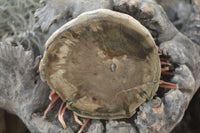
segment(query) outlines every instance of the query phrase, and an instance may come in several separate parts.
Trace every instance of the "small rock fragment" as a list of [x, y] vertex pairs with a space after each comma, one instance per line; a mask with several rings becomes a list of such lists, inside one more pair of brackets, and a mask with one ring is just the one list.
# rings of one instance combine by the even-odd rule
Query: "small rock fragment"
[[130, 124], [123, 122], [113, 121], [109, 121], [106, 125], [106, 133], [137, 133], [135, 128]]
[[89, 127], [88, 131], [86, 132], [89, 133], [103, 133], [104, 128], [102, 123], [98, 120], [93, 120], [90, 126]]

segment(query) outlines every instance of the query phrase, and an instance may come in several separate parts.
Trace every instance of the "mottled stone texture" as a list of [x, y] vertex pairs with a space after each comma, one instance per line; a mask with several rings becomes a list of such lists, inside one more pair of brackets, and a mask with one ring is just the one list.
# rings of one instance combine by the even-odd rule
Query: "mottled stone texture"
[[106, 125], [106, 133], [137, 133], [136, 130], [131, 124], [123, 122], [113, 121], [109, 121]]
[[15, 114], [21, 118], [31, 132], [50, 132], [54, 133], [60, 131], [66, 132], [61, 128], [51, 123], [44, 121], [42, 117], [38, 117], [37, 115], [33, 115], [34, 112], [42, 112], [47, 104], [49, 89], [46, 84], [41, 81], [39, 76], [37, 63], [38, 65], [39, 58], [33, 59], [32, 51], [25, 51], [22, 46], [14, 47], [15, 46], [5, 45], [0, 43], [0, 95], [0, 107], [5, 109]]
[[200, 45], [200, 0], [192, 0], [192, 11], [189, 16], [189, 20], [188, 18], [186, 22], [185, 21], [183, 26], [181, 30], [185, 35], [186, 35], [193, 41], [199, 45]]
[[[120, 12], [126, 13], [137, 19], [150, 30], [157, 44], [166, 56], [167, 55], [171, 57], [171, 63], [175, 64], [174, 76], [173, 76], [171, 81], [178, 84], [179, 88], [178, 90], [165, 90], [165, 93], [161, 96], [146, 102], [140, 106], [137, 112], [131, 119], [115, 121], [92, 121], [85, 131], [92, 132], [106, 132], [110, 133], [119, 132], [130, 132], [153, 133], [151, 132], [161, 133], [170, 132], [182, 118], [185, 111], [192, 97], [199, 87], [200, 85], [200, 57], [199, 26], [199, 9], [199, 0], [194, 0], [191, 13], [194, 17], [190, 16], [184, 33], [189, 33], [184, 35], [178, 31], [170, 21], [162, 7], [152, 0], [100, 0], [96, 1], [92, 0], [65, 0], [61, 1], [53, 0], [49, 0], [44, 7], [36, 12], [36, 16], [38, 17], [38, 25], [45, 31], [52, 28], [51, 24], [55, 24], [55, 20], [63, 19], [68, 20], [75, 17], [81, 13], [89, 10], [93, 10], [99, 8], [108, 8]], [[62, 132], [76, 132], [80, 127], [73, 121], [70, 110], [66, 112], [64, 117], [68, 126], [67, 130], [63, 130], [56, 117], [56, 110], [58, 107], [47, 115], [48, 119], [43, 119], [42, 115], [49, 102], [48, 97], [50, 90], [46, 84], [41, 81], [38, 72], [38, 58], [34, 57], [31, 51], [25, 51], [22, 46], [13, 46], [1, 44], [0, 45], [0, 107], [10, 111], [20, 117], [32, 133], [45, 132], [53, 133]], [[198, 32], [191, 32], [194, 30]]]
[[37, 24], [42, 27], [40, 28], [44, 31], [47, 31], [50, 25], [56, 21], [58, 21], [62, 19], [68, 19], [77, 17], [79, 15], [84, 12], [93, 10], [101, 8], [110, 9], [112, 8], [112, 1], [110, 0], [48, 0], [47, 2], [46, 0], [46, 5], [42, 8], [37, 10], [35, 14], [39, 19], [38, 23]]
[[91, 124], [87, 132], [90, 133], [95, 133], [93, 132], [98, 133], [102, 133], [104, 129], [104, 127], [102, 123], [98, 120], [92, 120]]

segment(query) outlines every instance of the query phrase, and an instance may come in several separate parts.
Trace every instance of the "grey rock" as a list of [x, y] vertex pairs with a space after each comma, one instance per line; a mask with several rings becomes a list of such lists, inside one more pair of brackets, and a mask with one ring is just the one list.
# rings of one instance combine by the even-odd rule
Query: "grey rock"
[[51, 24], [52, 24], [56, 21], [58, 21], [61, 19], [66, 19], [65, 23], [66, 21], [67, 23], [67, 18], [71, 18], [70, 17], [74, 18], [84, 12], [93, 10], [101, 8], [110, 9], [112, 8], [112, 1], [110, 0], [100, 0], [96, 1], [92, 0], [64, 0], [60, 1], [54, 0], [46, 0], [42, 2], [45, 2], [46, 4], [43, 8], [39, 9], [35, 12], [35, 16], [39, 18], [38, 22], [37, 23], [38, 26], [41, 26], [42, 31], [47, 31]]
[[172, 130], [177, 123], [181, 120], [184, 114], [186, 105], [188, 101], [186, 100], [184, 94], [180, 92], [182, 91], [176, 90], [170, 90], [169, 92], [165, 94], [165, 95], [162, 99], [163, 102], [165, 107], [164, 111], [165, 113], [165, 119], [166, 125], [162, 128], [161, 132], [166, 132], [166, 133]]
[[192, 12], [190, 12], [190, 14], [187, 20], [187, 22], [186, 20], [183, 24], [183, 26], [181, 30], [184, 34], [190, 38], [191, 40], [199, 45], [200, 45], [200, 31], [199, 33], [200, 29], [200, 7], [199, 9], [200, 5], [200, 0], [192, 0]]
[[102, 123], [98, 120], [92, 120], [91, 124], [87, 132], [88, 133], [103, 133], [104, 127]]
[[141, 106], [140, 105], [140, 110], [137, 115], [137, 120], [136, 118], [135, 122], [138, 128], [141, 133], [167, 133], [173, 129], [174, 125], [177, 121], [180, 121], [183, 116], [186, 102], [182, 93], [178, 90], [172, 90], [165, 94], [165, 95], [162, 99], [158, 98], [155, 99], [145, 103]]
[[123, 122], [122, 120], [121, 122], [115, 121], [109, 121], [106, 125], [106, 133], [136, 133], [136, 130], [131, 124]]
[[[40, 80], [38, 70], [38, 66], [37, 66], [39, 58], [34, 59], [31, 51], [25, 51], [21, 45], [16, 47], [8, 45], [0, 44], [0, 95], [0, 107], [5, 109], [15, 114], [20, 117], [27, 127], [32, 133], [45, 132], [56, 132], [60, 131], [67, 132], [56, 125], [52, 123], [44, 121], [43, 116], [34, 116], [33, 113], [38, 111], [42, 109], [43, 110], [48, 103], [47, 102], [49, 90], [48, 86]], [[70, 131], [70, 127], [67, 131]]]
[[159, 132], [164, 125], [166, 124], [164, 119], [165, 115], [164, 109], [164, 105], [161, 100], [160, 98], [157, 98], [145, 103], [139, 108], [140, 110], [137, 114], [137, 119], [135, 121], [136, 125], [141, 133], [146, 133]]
[[169, 18], [178, 29], [182, 28], [182, 24], [186, 22], [184, 21], [187, 21], [192, 9], [192, 7], [190, 3], [190, 0], [175, 0], [171, 1], [165, 0], [156, 0], [163, 8], [166, 12]]
[[190, 100], [192, 95], [193, 94], [190, 94], [195, 92], [195, 80], [193, 76], [193, 75], [189, 69], [186, 65], [181, 65], [177, 68], [176, 68], [175, 72], [175, 76], [173, 77], [172, 82], [173, 82], [177, 83], [179, 88], [182, 92], [186, 93], [185, 96], [188, 100], [188, 101]]
[[[162, 49], [164, 53], [170, 56], [173, 62], [177, 64], [184, 65], [184, 64], [188, 67], [192, 74], [195, 81], [195, 85], [193, 89], [195, 88], [195, 92], [199, 86], [200, 85], [199, 80], [200, 75], [198, 71], [200, 70], [199, 63], [200, 65], [200, 55], [199, 50], [200, 52], [200, 47], [196, 44], [194, 43], [185, 36], [183, 34], [179, 33], [170, 41], [165, 42], [160, 45], [160, 49]], [[193, 81], [192, 82], [192, 78], [190, 78], [192, 83]], [[182, 68], [180, 68], [179, 73], [181, 69]]]

